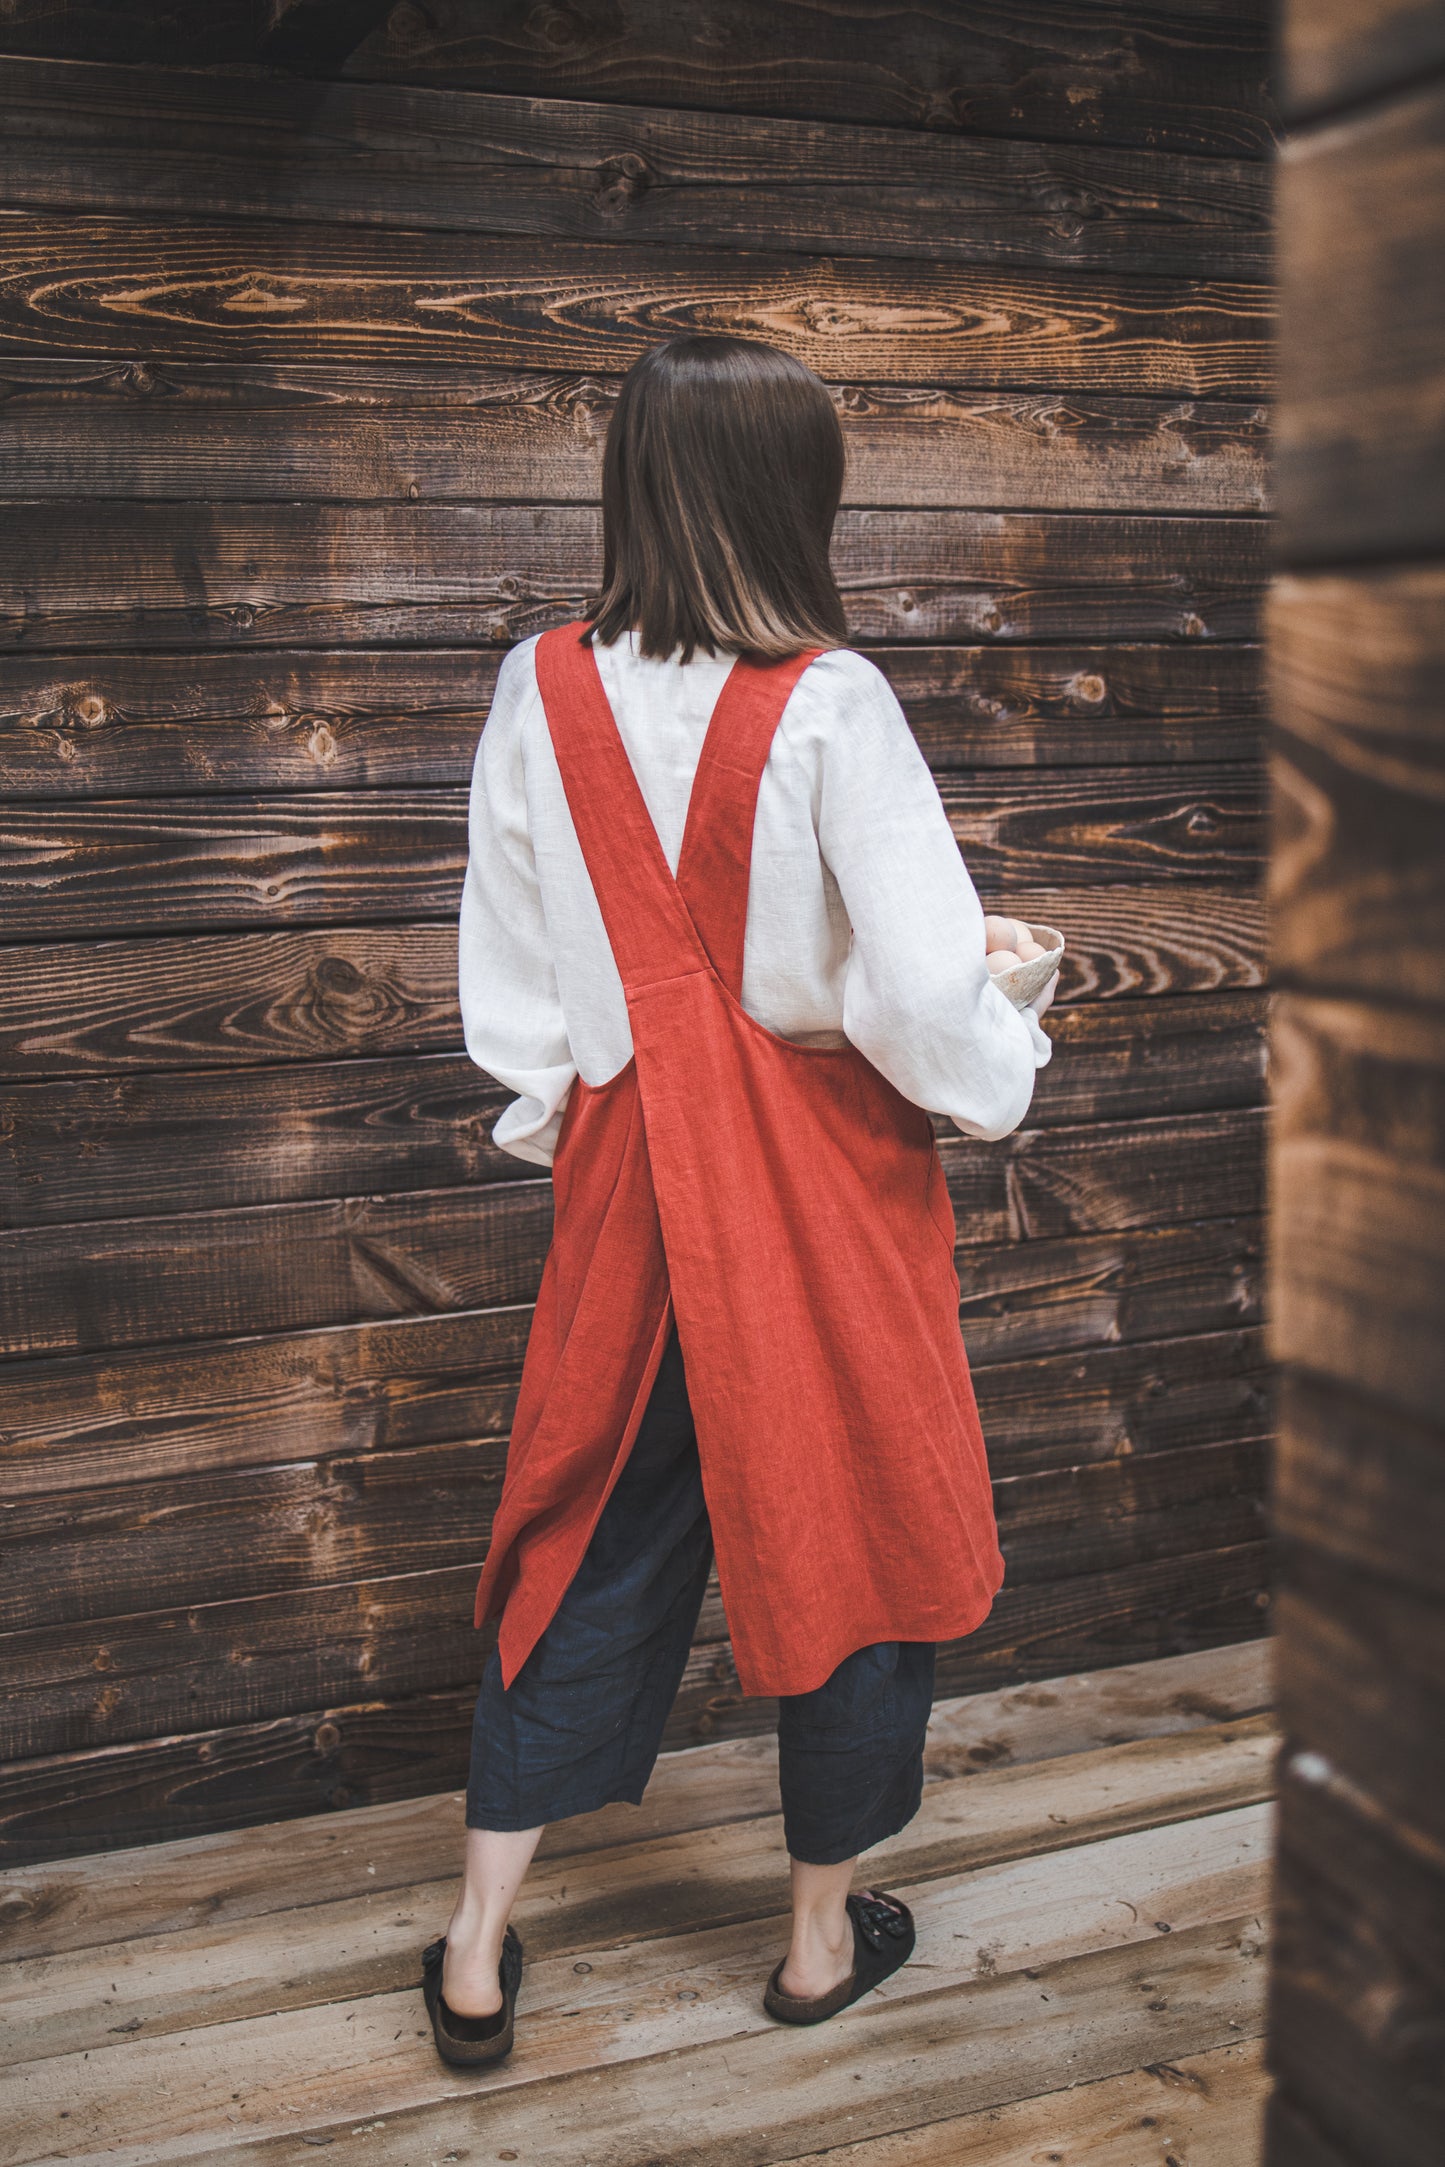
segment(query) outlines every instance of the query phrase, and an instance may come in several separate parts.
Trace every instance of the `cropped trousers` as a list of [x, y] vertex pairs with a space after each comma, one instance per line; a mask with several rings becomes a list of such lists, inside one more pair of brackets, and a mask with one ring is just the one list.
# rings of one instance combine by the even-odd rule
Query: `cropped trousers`
[[[500, 1831], [525, 1830], [621, 1800], [640, 1804], [683, 1673], [709, 1578], [713, 1545], [680, 1346], [674, 1327], [633, 1446], [558, 1609], [508, 1688], [503, 1688], [496, 1649], [488, 1656], [475, 1709], [465, 1815], [467, 1827]], [[888, 1642], [856, 1649], [816, 1688], [778, 1702], [779, 1782], [785, 1844], [793, 1859], [819, 1865], [838, 1864], [903, 1828], [920, 1806], [924, 1743], [934, 1687], [935, 1644]]]

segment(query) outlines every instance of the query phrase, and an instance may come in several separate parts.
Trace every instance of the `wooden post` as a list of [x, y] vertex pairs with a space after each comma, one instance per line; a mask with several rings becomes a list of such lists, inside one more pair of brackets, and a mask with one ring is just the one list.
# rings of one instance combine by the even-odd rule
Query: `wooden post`
[[1293, 0], [1286, 26], [1287, 104], [1296, 129], [1283, 158], [1280, 200], [1282, 367], [1279, 461], [1283, 564], [1271, 603], [1276, 813], [1272, 884], [1280, 1006], [1274, 1030], [1274, 1335], [1285, 1373], [1277, 1481], [1279, 1681], [1285, 1735], [1270, 2059], [1278, 2083], [1268, 2116], [1268, 2167], [1438, 2167], [1445, 2154], [1445, 1040], [1445, 336], [1445, 9], [1385, 0], [1348, 11], [1326, 0]]

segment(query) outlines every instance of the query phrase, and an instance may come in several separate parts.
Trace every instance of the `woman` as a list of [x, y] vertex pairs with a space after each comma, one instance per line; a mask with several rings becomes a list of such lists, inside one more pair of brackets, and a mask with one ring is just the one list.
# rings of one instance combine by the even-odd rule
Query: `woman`
[[461, 929], [460, 994], [470, 1056], [517, 1095], [493, 1130], [498, 1145], [554, 1172], [555, 1229], [532, 1326], [505, 1478], [474, 1614], [501, 1618], [477, 1702], [467, 1800], [466, 1873], [446, 1932], [424, 1952], [424, 1985], [439, 2052], [462, 2066], [497, 2060], [510, 2048], [522, 1950], [508, 1916], [544, 1824], [644, 1792], [715, 1557], [743, 1693], [779, 1696], [780, 1789], [793, 1895], [792, 1939], [763, 1996], [780, 2021], [819, 2022], [898, 1968], [914, 1945], [908, 1907], [880, 1890], [849, 1893], [856, 1856], [906, 1824], [918, 1807], [936, 1644], [976, 1629], [1002, 1580], [983, 1449], [958, 1323], [953, 1214], [926, 1107], [976, 1138], [1001, 1138], [1021, 1121], [1049, 1046], [1034, 1012], [1016, 1010], [989, 978], [985, 921], [928, 770], [882, 674], [850, 650], [827, 553], [844, 477], [842, 436], [828, 392], [803, 365], [762, 343], [699, 335], [655, 347], [626, 378], [605, 446], [603, 589], [587, 620], [526, 641], [506, 657], [475, 764]]

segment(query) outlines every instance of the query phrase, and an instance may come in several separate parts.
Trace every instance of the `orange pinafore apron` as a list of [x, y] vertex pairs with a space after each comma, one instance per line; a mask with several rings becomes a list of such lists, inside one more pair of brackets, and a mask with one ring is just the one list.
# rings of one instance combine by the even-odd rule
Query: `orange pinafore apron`
[[569, 808], [626, 996], [635, 1056], [602, 1086], [573, 1083], [554, 1156], [555, 1225], [525, 1360], [504, 1485], [476, 1595], [474, 1623], [499, 1612], [502, 1683], [508, 1686], [556, 1611], [631, 1448], [675, 1314], [724, 1606], [744, 1694], [798, 1694], [818, 1687], [854, 1649], [880, 1641], [938, 1641], [965, 1635], [983, 1621], [1002, 1578], [984, 1449], [959, 1323], [953, 1212], [929, 1119], [854, 1049], [798, 1046], [766, 1030], [740, 1004], [753, 825], [760, 780], [784, 705], [813, 652], [765, 668], [736, 660], [716, 704], [696, 771], [676, 879], [669, 869], [579, 623], [539, 639], [536, 676]]

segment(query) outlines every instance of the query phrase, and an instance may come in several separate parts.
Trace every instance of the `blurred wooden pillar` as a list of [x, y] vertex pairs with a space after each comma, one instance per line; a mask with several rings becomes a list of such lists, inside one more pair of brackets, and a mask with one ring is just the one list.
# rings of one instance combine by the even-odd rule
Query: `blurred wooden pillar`
[[1276, 808], [1272, 893], [1280, 1004], [1273, 1041], [1277, 1115], [1273, 1163], [1275, 1340], [1286, 1374], [1277, 1481], [1280, 1691], [1285, 1728], [1277, 1951], [1272, 1993], [1269, 2167], [1439, 2167], [1445, 2156], [1445, 968], [1445, 5], [1380, 0], [1289, 0], [1283, 56], [1291, 134], [1281, 175], [1282, 393], [1279, 438], [1282, 565], [1272, 600]]

